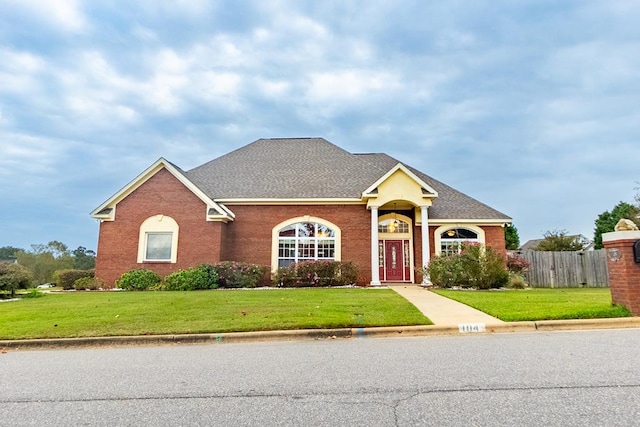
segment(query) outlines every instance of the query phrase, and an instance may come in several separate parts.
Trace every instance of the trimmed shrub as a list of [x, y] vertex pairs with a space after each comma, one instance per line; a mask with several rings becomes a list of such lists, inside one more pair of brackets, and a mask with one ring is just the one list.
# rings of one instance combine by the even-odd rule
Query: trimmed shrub
[[217, 272], [219, 286], [225, 288], [254, 288], [262, 283], [268, 270], [267, 268], [254, 264], [244, 263], [240, 262], [224, 261], [213, 266]]
[[201, 264], [198, 268], [204, 272], [206, 276], [208, 285], [207, 289], [215, 289], [219, 287], [220, 282], [219, 277], [219, 273], [215, 265], [208, 264]]
[[74, 289], [74, 285], [75, 281], [81, 278], [94, 278], [94, 270], [87, 270], [67, 269], [65, 270], [58, 270], [54, 272], [53, 279], [56, 284], [66, 290]]
[[159, 275], [151, 270], [141, 269], [136, 269], [122, 274], [120, 279], [116, 281], [116, 287], [126, 290], [138, 290], [140, 291], [149, 289], [157, 286], [161, 283], [161, 279]]
[[508, 287], [514, 289], [523, 289], [527, 287], [527, 284], [524, 278], [520, 275], [516, 273], [509, 273], [509, 280]]
[[336, 261], [304, 261], [277, 270], [274, 279], [275, 286], [286, 287], [314, 287], [337, 286], [350, 285], [356, 283], [358, 276], [358, 270], [354, 263], [348, 262], [343, 263]]
[[530, 266], [530, 262], [516, 254], [508, 254], [507, 259], [507, 263], [506, 263], [508, 271], [513, 273], [522, 274], [526, 272]]
[[100, 279], [95, 277], [82, 277], [74, 281], [73, 288], [77, 290], [97, 290], [106, 288], [105, 282]]
[[460, 253], [451, 255], [434, 257], [425, 271], [429, 276], [432, 283], [438, 286], [446, 288], [456, 286], [465, 288], [488, 289], [505, 287], [509, 282], [509, 274], [505, 266], [505, 262], [502, 256], [489, 247], [477, 244], [463, 244]]
[[342, 286], [346, 286], [356, 284], [358, 281], [359, 275], [359, 271], [357, 266], [352, 262], [343, 262], [339, 264], [338, 275], [335, 279], [337, 285]]
[[174, 291], [188, 291], [209, 289], [217, 287], [217, 273], [207, 265], [201, 265], [201, 266], [179, 271], [172, 273], [165, 277], [165, 290]]

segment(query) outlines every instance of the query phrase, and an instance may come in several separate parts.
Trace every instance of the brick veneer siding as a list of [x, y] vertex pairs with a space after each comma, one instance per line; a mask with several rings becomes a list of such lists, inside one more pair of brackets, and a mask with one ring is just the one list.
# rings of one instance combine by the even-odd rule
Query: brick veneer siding
[[610, 289], [611, 289], [612, 303], [624, 306], [631, 311], [634, 316], [640, 316], [640, 264], [634, 263], [633, 250], [633, 245], [638, 238], [635, 234], [639, 232], [629, 232], [635, 235], [631, 238], [618, 238], [614, 240], [607, 241], [607, 235], [620, 235], [628, 232], [619, 232], [617, 233], [607, 233], [603, 234], [603, 244], [609, 256], [610, 249], [618, 249], [620, 257], [616, 262], [608, 256], [607, 261]]
[[[179, 269], [183, 269], [203, 263], [215, 263], [220, 261], [222, 244], [225, 224], [221, 222], [209, 222], [205, 221], [206, 205], [170, 173], [163, 169], [157, 173], [128, 196], [116, 205], [115, 221], [101, 222], [100, 227], [96, 265], [96, 276], [104, 280], [110, 287], [124, 272], [134, 269], [144, 268], [152, 270], [163, 276]], [[152, 262], [137, 263], [140, 226], [145, 219], [158, 214], [170, 216], [178, 223], [179, 229], [177, 257], [177, 263]]]
[[493, 247], [494, 251], [501, 255], [506, 259], [507, 254], [506, 247], [506, 243], [504, 233], [504, 228], [501, 226], [481, 226], [485, 233], [485, 242], [486, 246]]
[[227, 224], [226, 247], [223, 253], [226, 260], [232, 260], [243, 261], [271, 267], [272, 233], [273, 227], [286, 220], [297, 217], [312, 216], [329, 221], [340, 228], [342, 237], [341, 242], [341, 261], [351, 261], [358, 265], [360, 273], [359, 283], [369, 283], [371, 279], [370, 258], [370, 213], [364, 205], [233, 205], [228, 207], [237, 215], [235, 221]]
[[[498, 253], [502, 255], [506, 260], [506, 244], [504, 234], [504, 228], [501, 226], [481, 226], [485, 233], [485, 244], [493, 248]], [[421, 226], [414, 226], [413, 232], [414, 238], [414, 258], [416, 266], [415, 283], [422, 283], [422, 274], [420, 274], [422, 258], [422, 245]], [[430, 243], [429, 248], [431, 257], [435, 256], [436, 250], [434, 241], [435, 231], [440, 225], [435, 226], [429, 226], [429, 235]]]
[[[232, 205], [228, 206], [236, 215], [235, 221], [227, 223], [219, 222], [209, 222], [205, 220], [206, 205], [166, 170], [162, 170], [117, 204], [115, 221], [101, 222], [95, 275], [111, 286], [123, 273], [132, 269], [145, 268], [152, 270], [163, 276], [179, 269], [184, 269], [204, 263], [215, 263], [225, 260], [246, 262], [271, 267], [272, 235], [273, 227], [286, 220], [297, 217], [314, 216], [331, 222], [341, 229], [341, 261], [352, 261], [360, 268], [359, 284], [368, 284], [371, 280], [370, 211], [363, 205]], [[159, 214], [170, 216], [178, 223], [179, 229], [177, 263], [137, 262], [139, 230], [143, 221], [150, 217]], [[497, 226], [486, 226], [485, 230], [486, 244], [505, 254], [504, 230]], [[414, 226], [414, 260], [419, 269], [422, 258], [421, 247], [421, 227]], [[430, 247], [431, 255], [435, 254], [434, 233], [437, 226], [430, 226]], [[416, 283], [422, 282], [421, 274], [415, 274]]]

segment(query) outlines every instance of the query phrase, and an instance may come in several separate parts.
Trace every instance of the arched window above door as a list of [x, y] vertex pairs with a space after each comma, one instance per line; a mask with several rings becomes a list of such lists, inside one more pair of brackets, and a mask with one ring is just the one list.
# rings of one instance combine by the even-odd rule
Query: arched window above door
[[400, 219], [395, 218], [389, 218], [380, 221], [378, 225], [378, 233], [392, 233], [401, 234], [410, 232], [409, 223]]

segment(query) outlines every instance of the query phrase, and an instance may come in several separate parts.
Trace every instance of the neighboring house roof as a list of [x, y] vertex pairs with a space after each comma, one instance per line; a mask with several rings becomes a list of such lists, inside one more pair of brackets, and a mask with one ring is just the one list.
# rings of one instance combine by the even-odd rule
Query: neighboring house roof
[[361, 200], [363, 193], [398, 164], [402, 164], [427, 185], [427, 191], [435, 190], [437, 198], [429, 212], [432, 219], [482, 219], [511, 221], [508, 216], [385, 154], [352, 154], [321, 138], [276, 138], [272, 139], [261, 139], [186, 172], [186, 176], [214, 200], [224, 202], [239, 200], [292, 199], [342, 199]]

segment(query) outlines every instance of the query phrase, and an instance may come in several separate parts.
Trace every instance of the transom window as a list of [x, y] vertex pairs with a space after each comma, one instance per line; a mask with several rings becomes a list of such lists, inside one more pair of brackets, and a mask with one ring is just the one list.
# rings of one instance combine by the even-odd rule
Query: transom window
[[301, 261], [320, 260], [334, 260], [336, 251], [336, 234], [334, 230], [320, 223], [308, 222], [300, 222], [285, 226], [278, 233], [278, 268], [286, 267], [293, 263]]
[[473, 231], [463, 228], [452, 228], [441, 233], [440, 238], [440, 251], [441, 255], [451, 255], [460, 253], [462, 244], [466, 242], [479, 242], [478, 234]]
[[388, 233], [405, 234], [410, 232], [409, 227], [409, 223], [406, 222], [400, 219], [389, 218], [384, 220], [380, 221], [378, 225], [378, 233]]

